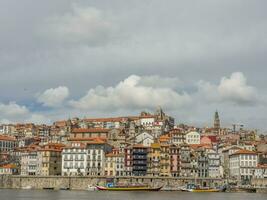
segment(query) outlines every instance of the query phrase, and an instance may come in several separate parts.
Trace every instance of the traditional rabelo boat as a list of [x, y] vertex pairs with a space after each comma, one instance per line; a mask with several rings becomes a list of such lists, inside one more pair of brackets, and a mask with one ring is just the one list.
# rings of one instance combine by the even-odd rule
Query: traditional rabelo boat
[[158, 191], [163, 187], [161, 186], [162, 187], [158, 187], [142, 186], [114, 186], [110, 187], [96, 186], [97, 189], [103, 191]]

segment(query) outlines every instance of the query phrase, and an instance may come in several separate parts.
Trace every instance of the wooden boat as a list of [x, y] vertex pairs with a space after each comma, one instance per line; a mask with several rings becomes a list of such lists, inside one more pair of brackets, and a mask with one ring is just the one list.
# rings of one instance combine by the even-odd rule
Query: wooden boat
[[211, 188], [209, 189], [210, 188], [204, 189], [198, 188], [200, 189], [190, 189], [187, 191], [192, 192], [222, 192], [220, 191], [222, 190], [218, 189]]
[[110, 187], [96, 186], [97, 189], [103, 191], [158, 191], [163, 187], [161, 186], [162, 187], [157, 187], [153, 188], [148, 186], [116, 186]]

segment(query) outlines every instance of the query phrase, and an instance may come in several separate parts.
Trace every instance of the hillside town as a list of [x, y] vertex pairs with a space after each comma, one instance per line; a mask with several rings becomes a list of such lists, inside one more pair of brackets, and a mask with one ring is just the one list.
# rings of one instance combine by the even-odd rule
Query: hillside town
[[101, 176], [112, 177], [121, 176], [176, 177], [207, 178], [220, 178], [232, 180], [244, 185], [250, 184], [252, 179], [267, 179], [267, 135], [260, 135], [254, 130], [246, 130], [242, 124], [234, 124], [232, 128], [221, 127], [219, 113], [215, 111], [213, 126], [201, 128], [175, 123], [174, 117], [168, 116], [159, 106], [155, 113], [141, 112], [140, 115], [108, 118], [76, 118], [55, 122], [51, 125], [38, 125], [30, 123], [24, 124], [0, 124], [0, 175], [43, 176]]

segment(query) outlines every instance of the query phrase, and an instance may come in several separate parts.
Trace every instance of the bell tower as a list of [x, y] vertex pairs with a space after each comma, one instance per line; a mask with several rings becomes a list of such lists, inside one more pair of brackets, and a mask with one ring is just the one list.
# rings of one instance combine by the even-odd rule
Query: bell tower
[[219, 115], [217, 110], [216, 110], [214, 118], [214, 128], [217, 133], [219, 132], [220, 128], [220, 120]]

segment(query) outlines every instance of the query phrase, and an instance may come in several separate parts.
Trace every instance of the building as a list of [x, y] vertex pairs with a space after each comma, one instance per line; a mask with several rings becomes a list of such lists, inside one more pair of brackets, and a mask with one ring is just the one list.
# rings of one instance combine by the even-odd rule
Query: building
[[61, 172], [63, 176], [73, 176], [86, 175], [87, 173], [87, 152], [86, 145], [82, 143], [71, 143], [70, 145], [63, 148], [62, 153], [62, 167]]
[[219, 133], [220, 127], [220, 120], [219, 116], [218, 111], [216, 111], [214, 117], [214, 129], [216, 133]]
[[267, 179], [267, 164], [261, 164], [263, 165], [258, 164], [258, 165], [255, 169], [255, 171], [253, 177], [253, 178], [260, 179]]
[[179, 177], [180, 171], [180, 157], [179, 150], [178, 146], [174, 145], [170, 145], [170, 165], [171, 163], [170, 167], [171, 175], [174, 177]]
[[80, 128], [74, 128], [71, 133], [69, 139], [70, 142], [79, 142], [86, 143], [91, 141], [93, 137], [94, 138], [99, 138], [106, 139], [108, 138], [108, 134], [110, 130], [111, 129], [99, 128], [86, 128], [88, 129]]
[[180, 156], [180, 176], [183, 177], [190, 177], [191, 175], [192, 170], [191, 161], [191, 155], [190, 146], [186, 144], [182, 144], [181, 146], [180, 144], [180, 152], [179, 150]]
[[161, 144], [160, 147], [161, 147], [160, 151], [161, 149], [160, 156], [160, 176], [171, 176], [171, 170], [170, 149], [170, 145], [168, 144]]
[[125, 168], [125, 174], [126, 176], [130, 176], [132, 175], [133, 167], [133, 160], [132, 147], [130, 146], [126, 147], [125, 147], [124, 151], [125, 159], [124, 158], [125, 162], [124, 164]]
[[154, 137], [152, 136], [153, 135], [147, 132], [142, 132], [144, 133], [141, 133], [135, 137], [135, 143], [139, 144], [143, 144], [143, 145], [148, 147], [149, 146], [153, 143], [154, 143]]
[[147, 161], [148, 147], [142, 146], [144, 145], [137, 144], [132, 146], [132, 175], [135, 176], [145, 176], [147, 173]]
[[4, 135], [0, 135], [0, 152], [9, 152], [13, 150], [17, 145], [16, 139], [13, 137], [8, 136]]
[[109, 153], [105, 155], [105, 176], [123, 176], [125, 171], [124, 170], [124, 154], [119, 153], [119, 151], [115, 152]]
[[208, 176], [211, 178], [218, 178], [222, 177], [220, 163], [220, 155], [213, 149], [207, 149], [208, 165]]
[[182, 130], [178, 129], [174, 129], [169, 132], [171, 139], [171, 143], [177, 145], [179, 145], [185, 143], [186, 139], [185, 138], [185, 134]]
[[93, 175], [95, 176], [100, 175], [104, 175], [105, 173], [105, 156], [106, 154], [111, 152], [112, 151], [112, 147], [104, 141], [100, 139], [97, 139], [93, 141], [87, 143], [87, 175]]
[[58, 144], [50, 143], [45, 145], [43, 145], [39, 150], [38, 148], [37, 161], [38, 159], [37, 168], [37, 175], [47, 176], [54, 175], [61, 175], [61, 171], [62, 167], [61, 163], [62, 161], [61, 153], [64, 146], [63, 144]]
[[161, 151], [160, 144], [158, 143], [153, 143], [148, 150], [148, 168], [147, 175], [152, 176], [159, 176], [160, 174], [160, 161]]
[[197, 169], [198, 177], [205, 178], [209, 177], [208, 170], [209, 172], [209, 162], [208, 157], [205, 151], [205, 149], [199, 148], [197, 153]]
[[235, 178], [243, 183], [246, 183], [251, 180], [251, 179], [258, 164], [258, 157], [257, 153], [253, 152], [254, 151], [244, 150], [242, 149], [234, 153], [229, 156], [230, 168], [230, 177]]
[[12, 164], [4, 164], [6, 165], [1, 165], [0, 168], [0, 175], [17, 175], [18, 173], [18, 167], [16, 165]]
[[190, 132], [185, 135], [187, 145], [188, 144], [200, 144], [200, 133], [193, 131], [191, 132]]

